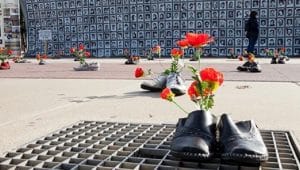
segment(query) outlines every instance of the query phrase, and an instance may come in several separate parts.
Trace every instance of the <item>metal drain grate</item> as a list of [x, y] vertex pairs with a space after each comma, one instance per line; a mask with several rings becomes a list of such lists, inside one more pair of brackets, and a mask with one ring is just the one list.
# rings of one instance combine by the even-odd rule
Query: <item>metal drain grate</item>
[[140, 124], [128, 123], [100, 122], [90, 121], [84, 121], [62, 130], [19, 149], [14, 152], [10, 152], [0, 158], [0, 170], [10, 169], [25, 170], [41, 170], [45, 169], [70, 170], [97, 170], [120, 169], [153, 170], [151, 169], [168, 170], [175, 169], [184, 170], [193, 169], [238, 170], [251, 170], [262, 169], [267, 170], [284, 169], [295, 170], [299, 169], [299, 150], [295, 145], [294, 140], [287, 131], [260, 131], [263, 137], [269, 152], [270, 159], [260, 167], [222, 163], [220, 159], [215, 159], [208, 162], [192, 162], [179, 160], [170, 155], [169, 147], [172, 136], [175, 130], [175, 125]]

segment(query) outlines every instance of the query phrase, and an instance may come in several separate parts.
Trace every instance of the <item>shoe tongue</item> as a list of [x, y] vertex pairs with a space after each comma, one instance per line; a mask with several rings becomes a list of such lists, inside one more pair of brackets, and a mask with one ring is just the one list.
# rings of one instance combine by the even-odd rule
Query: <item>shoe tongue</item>
[[225, 114], [224, 113], [221, 117], [221, 122], [222, 126], [221, 130], [223, 131], [222, 134], [232, 135], [236, 134], [240, 134], [240, 132], [238, 128], [234, 122], [229, 115]]
[[192, 128], [198, 128], [210, 126], [213, 122], [213, 118], [211, 114], [210, 113], [203, 110], [196, 110], [198, 111], [194, 111], [190, 113], [189, 113], [188, 117], [185, 123], [185, 126]]

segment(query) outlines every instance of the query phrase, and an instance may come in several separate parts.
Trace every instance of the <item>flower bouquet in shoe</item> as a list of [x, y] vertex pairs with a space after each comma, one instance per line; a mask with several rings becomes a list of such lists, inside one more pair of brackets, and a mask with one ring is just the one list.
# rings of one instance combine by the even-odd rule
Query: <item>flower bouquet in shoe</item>
[[46, 65], [45, 60], [48, 58], [46, 54], [42, 54], [42, 55], [39, 53], [37, 53], [36, 58], [38, 62], [39, 65], [45, 65], [45, 63]]
[[148, 60], [154, 60], [154, 58], [160, 58], [161, 56], [161, 47], [159, 45], [155, 45], [157, 46], [154, 46], [151, 50], [152, 55], [150, 59], [148, 57]]
[[216, 116], [212, 115], [209, 110], [213, 107], [214, 103], [213, 96], [214, 98], [214, 93], [223, 82], [223, 74], [212, 68], [205, 68], [200, 71], [200, 53], [206, 45], [213, 41], [208, 34], [202, 34], [188, 33], [186, 36], [186, 40], [190, 46], [192, 46], [197, 54], [199, 70], [198, 70], [191, 66], [188, 67], [191, 69], [193, 81], [188, 89], [188, 93], [191, 100], [196, 104], [197, 108], [195, 111], [189, 112], [185, 111], [175, 100], [175, 94], [168, 88], [164, 89], [161, 94], [161, 98], [169, 101], [173, 103], [183, 111], [189, 115], [184, 118], [180, 118], [177, 124], [175, 134], [171, 143], [171, 153], [176, 157], [184, 159], [201, 160], [210, 158], [214, 155], [216, 147], [216, 124], [217, 120]]
[[[147, 90], [155, 92], [160, 92], [166, 87], [170, 88], [176, 96], [185, 94], [186, 90], [186, 86], [184, 85], [184, 81], [181, 76], [180, 73], [184, 67], [184, 64], [181, 58], [185, 52], [181, 49], [179, 49], [175, 48], [171, 50], [171, 55], [172, 59], [171, 63], [170, 68], [166, 69], [161, 73], [156, 76], [151, 80], [143, 81], [141, 85], [141, 88]], [[146, 75], [154, 75], [151, 71], [149, 68], [148, 73], [149, 74], [142, 74], [144, 75], [139, 77], [143, 77]], [[135, 72], [140, 71], [140, 68], [137, 68]]]
[[189, 115], [185, 118], [182, 118], [178, 121], [175, 134], [171, 143], [171, 153], [175, 156], [183, 159], [202, 160], [210, 159], [214, 155], [216, 151], [216, 131], [217, 117], [211, 114], [209, 110], [213, 107], [214, 103], [214, 93], [218, 87], [222, 85], [223, 81], [223, 75], [219, 72], [212, 68], [205, 68], [199, 72], [193, 68], [193, 81], [188, 89], [188, 93], [192, 101], [196, 104], [197, 108], [196, 110], [189, 113], [182, 108], [175, 100], [174, 95], [171, 90], [167, 88], [163, 90], [161, 94], [161, 98], [165, 99], [173, 103], [186, 113]]
[[10, 69], [10, 65], [8, 61], [7, 60], [9, 59], [13, 52], [12, 50], [4, 48], [0, 48], [0, 59], [1, 63], [0, 65], [0, 69], [5, 70]]
[[80, 44], [78, 48], [78, 49], [74, 47], [70, 49], [70, 53], [76, 57], [79, 61], [80, 64], [79, 67], [74, 67], [74, 70], [77, 71], [97, 71], [99, 68], [99, 64], [98, 62], [88, 63], [86, 62], [86, 58], [89, 58], [91, 56], [90, 52], [88, 52], [85, 48], [83, 44]]
[[261, 72], [262, 70], [261, 71], [261, 66], [259, 64], [256, 60], [256, 58], [254, 54], [252, 53], [246, 53], [246, 58], [247, 60], [242, 66], [238, 66], [237, 69], [238, 71], [242, 71], [257, 72]]
[[125, 60], [125, 64], [138, 64], [140, 60], [140, 57], [138, 56], [130, 56], [127, 60], [126, 62]]
[[271, 62], [269, 63], [273, 64], [277, 64], [277, 57], [279, 56], [273, 55], [276, 53], [273, 53], [273, 51], [267, 48], [265, 49], [264, 50], [265, 55], [266, 53], [266, 57], [270, 58], [269, 57], [271, 58]]
[[289, 61], [289, 59], [285, 54], [285, 48], [279, 48], [278, 51], [278, 64], [285, 64], [285, 61]]
[[29, 63], [29, 61], [28, 61], [21, 56], [16, 56], [12, 58], [12, 61], [15, 63]]
[[170, 67], [164, 71], [164, 74], [167, 75], [166, 86], [168, 88], [177, 96], [178, 96], [182, 95], [186, 93], [186, 89], [185, 82], [181, 75], [181, 73], [184, 67], [184, 64], [182, 58], [184, 54], [184, 50], [183, 49], [173, 48], [171, 51], [171, 55], [172, 59]]
[[144, 77], [151, 76], [151, 80], [146, 80], [141, 83], [141, 88], [145, 90], [147, 90], [153, 92], [161, 92], [166, 86], [167, 76], [164, 72], [158, 75], [155, 75], [149, 68], [146, 72], [143, 68], [140, 67], [137, 67], [134, 72], [135, 78], [140, 78]]

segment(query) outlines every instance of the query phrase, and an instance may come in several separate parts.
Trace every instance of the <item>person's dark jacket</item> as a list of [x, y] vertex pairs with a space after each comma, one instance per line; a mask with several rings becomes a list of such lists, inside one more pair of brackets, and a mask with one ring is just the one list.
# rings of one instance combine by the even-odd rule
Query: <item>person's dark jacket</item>
[[245, 31], [247, 32], [246, 36], [247, 38], [252, 37], [258, 37], [259, 33], [259, 27], [257, 19], [255, 17], [251, 17], [246, 23], [245, 27]]

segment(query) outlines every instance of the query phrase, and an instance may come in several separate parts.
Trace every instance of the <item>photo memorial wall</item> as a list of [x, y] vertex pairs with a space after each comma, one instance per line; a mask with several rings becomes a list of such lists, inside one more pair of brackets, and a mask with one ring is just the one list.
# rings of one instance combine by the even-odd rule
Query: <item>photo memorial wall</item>
[[0, 47], [3, 47], [11, 49], [14, 51], [14, 54], [20, 54], [21, 48], [21, 43], [20, 22], [20, 17], [19, 0], [0, 0]]
[[[84, 44], [93, 56], [102, 57], [120, 56], [127, 47], [132, 55], [142, 55], [153, 46], [159, 44], [162, 49], [162, 55], [169, 55], [172, 48], [176, 46], [175, 42], [180, 39], [188, 32], [201, 32], [208, 33], [215, 37], [215, 42], [209, 46], [205, 48], [205, 53], [215, 56], [227, 56], [231, 48], [239, 55], [247, 47], [248, 41], [245, 35], [244, 28], [245, 22], [249, 17], [250, 12], [254, 10], [258, 12], [258, 19], [260, 27], [260, 34], [256, 48], [258, 54], [262, 55], [265, 48], [273, 49], [285, 47], [288, 55], [299, 55], [300, 51], [300, 0], [183, 0], [22, 0], [26, 13], [27, 36], [28, 46], [28, 53], [33, 54], [44, 51], [43, 41], [39, 39], [38, 31], [43, 30], [51, 30], [52, 35], [51, 40], [48, 40], [48, 51], [49, 55], [64, 54], [69, 54], [70, 47], [74, 47], [81, 43]], [[192, 49], [188, 49], [187, 55], [193, 53]]]

